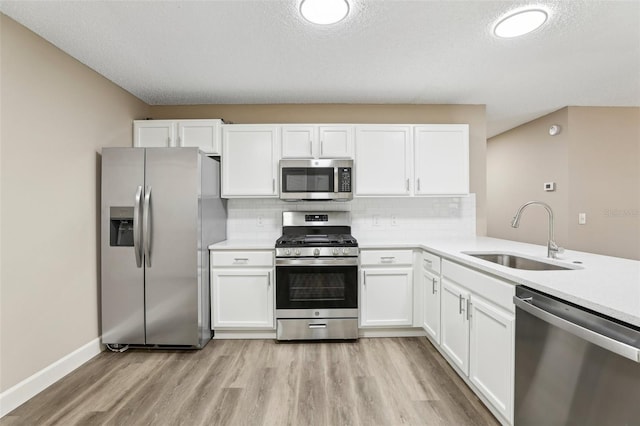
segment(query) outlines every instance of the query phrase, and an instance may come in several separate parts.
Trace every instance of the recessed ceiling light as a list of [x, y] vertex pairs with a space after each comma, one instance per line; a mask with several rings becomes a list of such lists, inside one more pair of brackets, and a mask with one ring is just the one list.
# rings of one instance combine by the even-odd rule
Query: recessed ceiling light
[[349, 12], [349, 4], [347, 0], [303, 0], [300, 6], [300, 11], [303, 17], [310, 22], [322, 25], [327, 25], [339, 22], [347, 16]]
[[547, 12], [541, 9], [530, 9], [526, 10], [523, 10], [510, 14], [499, 21], [494, 28], [494, 34], [499, 37], [506, 38], [510, 38], [520, 36], [531, 32], [543, 25], [546, 21], [548, 16]]

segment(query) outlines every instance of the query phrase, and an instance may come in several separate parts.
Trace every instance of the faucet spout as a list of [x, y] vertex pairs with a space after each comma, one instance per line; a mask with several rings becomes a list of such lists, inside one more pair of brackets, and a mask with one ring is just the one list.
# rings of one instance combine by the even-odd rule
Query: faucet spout
[[518, 208], [515, 215], [510, 225], [514, 228], [518, 228], [521, 216], [523, 212], [528, 206], [533, 205], [538, 205], [544, 207], [548, 214], [549, 218], [549, 231], [547, 249], [548, 247], [547, 257], [555, 259], [557, 258], [557, 254], [562, 252], [564, 250], [558, 246], [554, 240], [554, 217], [552, 209], [549, 205], [543, 202], [539, 201], [529, 201]]

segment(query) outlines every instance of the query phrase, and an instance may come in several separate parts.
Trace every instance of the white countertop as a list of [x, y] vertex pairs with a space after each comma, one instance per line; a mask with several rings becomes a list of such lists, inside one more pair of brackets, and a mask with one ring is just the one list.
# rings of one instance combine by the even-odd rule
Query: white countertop
[[[485, 237], [472, 237], [460, 239], [450, 239], [423, 241], [419, 244], [411, 243], [358, 240], [361, 249], [386, 247], [393, 248], [422, 248], [443, 257], [474, 268], [538, 290], [631, 324], [640, 327], [640, 261], [626, 259], [568, 250], [558, 256], [556, 261], [546, 258], [547, 248], [543, 246]], [[535, 271], [515, 269], [474, 258], [461, 252], [489, 252], [497, 251], [523, 255], [544, 261], [581, 269], [569, 270]]]
[[[390, 248], [422, 248], [442, 257], [500, 277], [518, 284], [522, 284], [639, 327], [640, 327], [640, 261], [619, 258], [567, 250], [555, 261], [546, 258], [546, 246], [536, 245], [485, 237], [470, 237], [455, 239], [441, 239], [407, 242], [388, 240], [370, 240], [358, 238], [359, 249]], [[570, 270], [536, 271], [514, 269], [478, 259], [462, 252], [490, 252], [492, 251], [508, 252], [580, 269]], [[273, 249], [276, 241], [271, 240], [229, 240], [209, 246], [213, 250], [234, 250]]]
[[227, 240], [216, 243], [209, 246], [209, 250], [264, 250], [268, 249], [275, 250], [275, 239], [235, 239], [233, 240]]

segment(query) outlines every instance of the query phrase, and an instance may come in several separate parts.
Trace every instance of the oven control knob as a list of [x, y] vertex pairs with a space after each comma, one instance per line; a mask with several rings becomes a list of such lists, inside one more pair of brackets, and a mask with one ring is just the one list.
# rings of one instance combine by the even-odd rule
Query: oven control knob
[[290, 255], [291, 253], [291, 249], [287, 248], [286, 250], [285, 248], [285, 255]]
[[300, 249], [295, 249], [295, 255], [300, 255], [301, 253]]
[[349, 254], [349, 248], [343, 248], [342, 252], [346, 255], [347, 254]]
[[333, 255], [338, 255], [339, 253], [339, 252], [338, 248], [334, 248], [332, 251]]
[[319, 256], [320, 252], [320, 251], [317, 247], [313, 252], [314, 256]]

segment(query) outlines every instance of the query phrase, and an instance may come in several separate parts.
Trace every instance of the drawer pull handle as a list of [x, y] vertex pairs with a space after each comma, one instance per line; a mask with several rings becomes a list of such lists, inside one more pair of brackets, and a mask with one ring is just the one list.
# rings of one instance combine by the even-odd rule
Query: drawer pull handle
[[249, 260], [248, 258], [234, 258], [234, 264], [247, 264]]
[[325, 324], [308, 324], [308, 328], [311, 329], [326, 329], [327, 327], [327, 325]]
[[384, 257], [380, 257], [381, 264], [382, 263], [393, 263], [393, 262], [395, 258], [394, 256], [386, 256]]
[[437, 293], [436, 284], [436, 278], [432, 278], [432, 294], [436, 294]]

